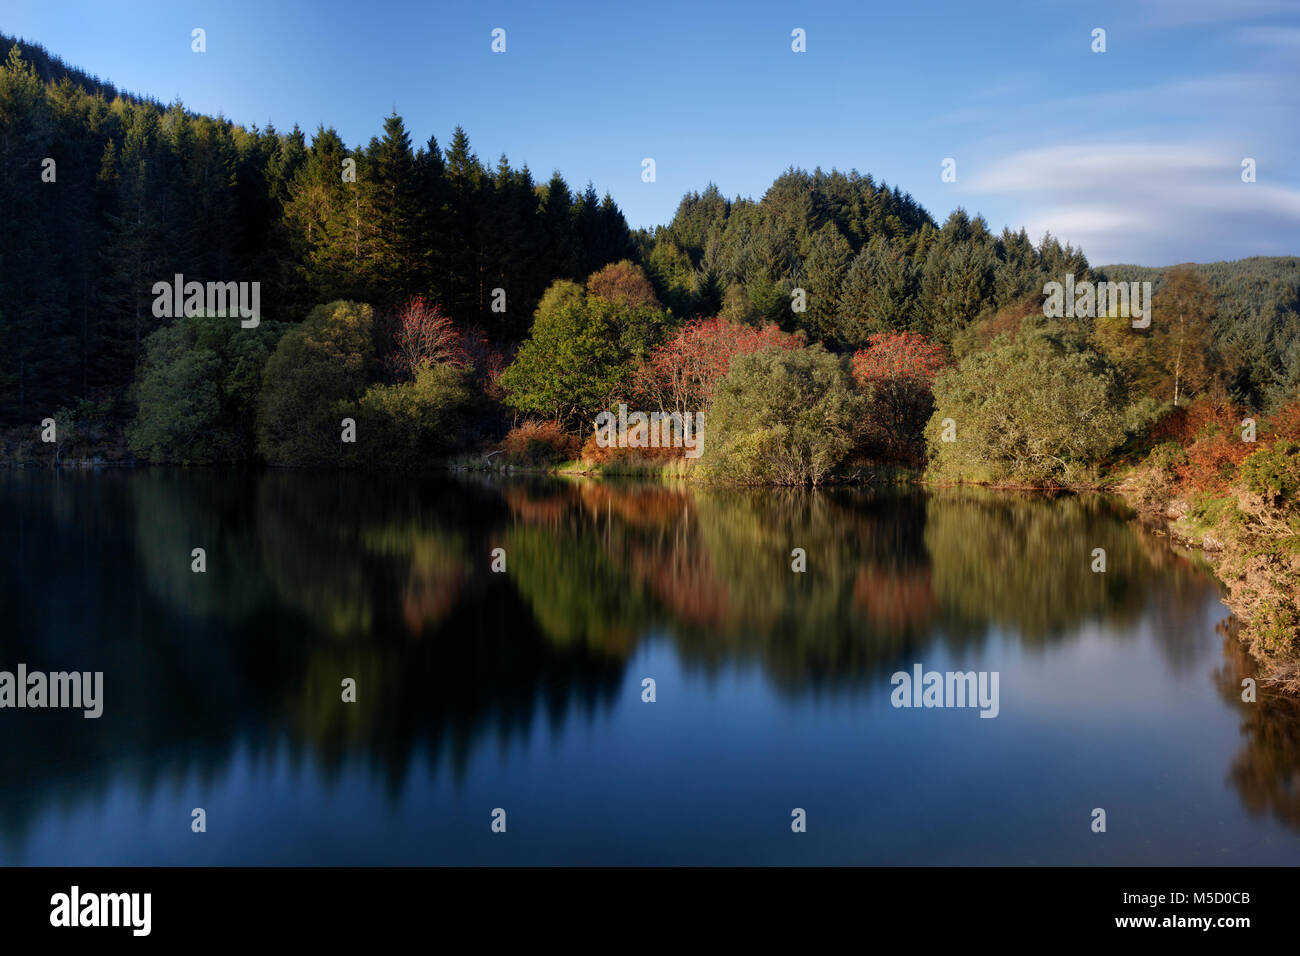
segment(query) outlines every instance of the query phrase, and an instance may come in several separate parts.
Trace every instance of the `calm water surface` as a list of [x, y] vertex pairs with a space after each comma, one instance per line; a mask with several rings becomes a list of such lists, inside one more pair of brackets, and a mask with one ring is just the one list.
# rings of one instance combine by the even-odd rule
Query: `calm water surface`
[[[61, 474], [0, 471], [0, 669], [104, 671], [104, 716], [86, 721], [79, 711], [0, 709], [0, 861], [7, 864], [770, 863], [813, 864], [1300, 864], [1300, 716], [1285, 700], [1240, 701], [1240, 680], [1253, 672], [1232, 638], [1215, 580], [1109, 499], [978, 493], [735, 493], [645, 485], [140, 470]], [[982, 720], [975, 709], [894, 709], [889, 675], [919, 663], [927, 670], [998, 671], [1000, 715]], [[207, 810], [207, 833], [190, 832], [192, 808]], [[207, 573], [191, 573], [192, 548], [206, 548]], [[357, 680], [358, 703], [341, 703], [340, 682]], [[790, 832], [794, 807], [807, 810], [807, 833]], [[491, 833], [492, 809], [506, 809], [507, 833]], [[806, 549], [808, 572], [790, 571], [794, 547]], [[1107, 833], [1091, 832], [1092, 809], [1106, 809]], [[507, 573], [491, 572], [492, 549], [505, 548]], [[1107, 572], [1089, 570], [1097, 547], [1107, 550]], [[656, 681], [656, 702], [642, 702], [642, 679]]]

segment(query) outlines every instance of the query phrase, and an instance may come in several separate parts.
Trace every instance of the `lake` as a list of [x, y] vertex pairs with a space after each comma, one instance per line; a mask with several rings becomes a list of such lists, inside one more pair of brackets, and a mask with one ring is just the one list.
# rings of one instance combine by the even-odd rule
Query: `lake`
[[[616, 482], [144, 469], [72, 472], [0, 470], [0, 670], [103, 672], [102, 717], [70, 709], [0, 709], [0, 862], [7, 864], [1300, 864], [1300, 711], [1261, 688], [1258, 702], [1241, 701], [1241, 680], [1254, 672], [1234, 638], [1215, 578], [1111, 498], [962, 491], [741, 491]], [[895, 675], [916, 668], [998, 676], [996, 718], [970, 706], [894, 707]], [[194, 808], [205, 811], [206, 832], [191, 831]], [[193, 572], [193, 549], [204, 548], [205, 572]], [[343, 681], [355, 681], [355, 702], [343, 702]], [[1105, 832], [1094, 832], [1094, 809], [1105, 810]]]

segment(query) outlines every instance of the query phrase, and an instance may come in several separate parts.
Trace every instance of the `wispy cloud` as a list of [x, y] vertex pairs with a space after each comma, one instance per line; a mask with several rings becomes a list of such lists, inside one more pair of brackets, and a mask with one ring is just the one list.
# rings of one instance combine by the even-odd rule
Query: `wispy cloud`
[[1257, 45], [1280, 47], [1290, 49], [1300, 47], [1300, 27], [1285, 27], [1275, 26], [1259, 27], [1254, 26], [1239, 28], [1236, 32], [1237, 39], [1245, 43]]
[[1268, 168], [1257, 169], [1259, 181], [1245, 184], [1241, 179], [1241, 158], [1212, 147], [1133, 141], [1030, 149], [1011, 154], [966, 184], [971, 193], [1009, 198], [1026, 211], [1025, 224], [1034, 236], [1045, 230], [1084, 248], [1092, 262], [1183, 260], [1195, 249], [1199, 258], [1294, 253], [1300, 246], [1300, 190], [1268, 182]]

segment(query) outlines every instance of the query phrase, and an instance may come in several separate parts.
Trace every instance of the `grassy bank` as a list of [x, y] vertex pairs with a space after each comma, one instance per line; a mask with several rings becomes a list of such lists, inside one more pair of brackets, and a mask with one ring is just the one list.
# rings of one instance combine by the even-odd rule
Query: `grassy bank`
[[1184, 416], [1167, 440], [1153, 446], [1143, 459], [1118, 467], [1112, 488], [1145, 513], [1160, 516], [1177, 539], [1201, 550], [1228, 591], [1224, 601], [1240, 621], [1239, 637], [1262, 666], [1267, 679], [1291, 694], [1300, 693], [1300, 493], [1300, 418], [1293, 410], [1261, 423], [1257, 435], [1245, 437], [1239, 409], [1204, 407]]

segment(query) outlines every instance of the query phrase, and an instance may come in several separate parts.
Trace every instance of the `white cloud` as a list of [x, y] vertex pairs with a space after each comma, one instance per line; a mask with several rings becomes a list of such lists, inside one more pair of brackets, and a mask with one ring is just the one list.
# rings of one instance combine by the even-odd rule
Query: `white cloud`
[[1236, 34], [1238, 39], [1243, 42], [1251, 44], [1289, 48], [1300, 47], [1300, 27], [1286, 27], [1270, 26], [1268, 27], [1244, 27], [1239, 29]]
[[1026, 227], [1034, 237], [1048, 230], [1063, 240], [1081, 246], [1093, 263], [1133, 261], [1149, 263], [1300, 253], [1300, 190], [1268, 182], [1268, 169], [1259, 167], [1257, 183], [1241, 182], [1241, 158], [1209, 147], [1131, 141], [1031, 149], [1011, 154], [991, 168], [976, 174], [966, 186], [971, 193], [1001, 196], [1021, 209]]

